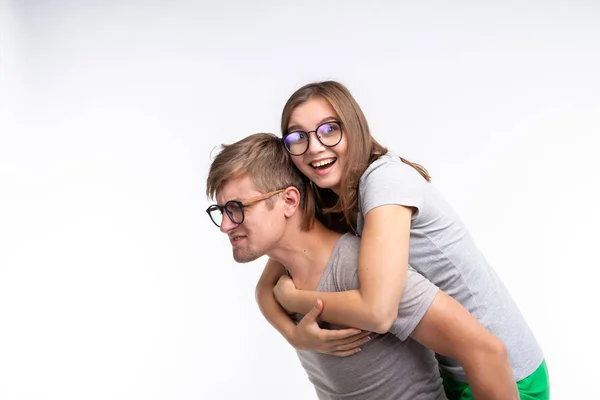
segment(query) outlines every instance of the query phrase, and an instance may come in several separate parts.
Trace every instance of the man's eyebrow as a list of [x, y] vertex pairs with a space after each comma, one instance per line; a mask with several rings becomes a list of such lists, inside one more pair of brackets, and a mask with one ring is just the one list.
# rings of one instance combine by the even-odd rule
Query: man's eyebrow
[[243, 200], [241, 200], [237, 197], [233, 197], [235, 198], [231, 198], [225, 201], [224, 203], [220, 204], [215, 200], [215, 204], [221, 207], [224, 207], [227, 202], [232, 201], [236, 201], [243, 202]]
[[[287, 133], [295, 131], [302, 131], [304, 130], [302, 126], [297, 124], [293, 125], [292, 125], [287, 128]], [[317, 127], [322, 124], [328, 121], [338, 120], [337, 119], [337, 118], [333, 116], [327, 116], [321, 120], [317, 123]]]
[[232, 201], [236, 201], [244, 204], [245, 203], [250, 200], [252, 200], [256, 197], [260, 196], [261, 195], [254, 196], [250, 196], [247, 195], [243, 196], [235, 196], [226, 200], [223, 204], [220, 204], [216, 203], [220, 206], [224, 206], [227, 202]]

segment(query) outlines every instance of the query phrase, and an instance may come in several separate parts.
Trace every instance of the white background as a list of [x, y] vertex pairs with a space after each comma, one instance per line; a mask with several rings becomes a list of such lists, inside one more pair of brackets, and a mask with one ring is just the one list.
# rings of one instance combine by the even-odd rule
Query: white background
[[262, 130], [278, 133], [280, 112], [289, 94], [307, 82], [332, 78], [347, 84], [363, 108], [377, 140], [403, 156], [428, 167], [435, 184], [461, 215], [487, 258], [505, 281], [546, 353], [554, 400], [598, 399], [597, 282], [600, 215], [598, 195], [600, 102], [600, 3], [593, 0], [519, 2], [515, 1], [344, 2], [343, 8], [330, 1], [234, 1], [225, 2], [17, 1], [0, 4], [0, 399], [311, 399], [314, 392], [291, 347], [261, 318], [252, 293], [265, 259], [244, 266], [233, 262], [227, 238], [212, 225], [204, 211], [210, 203], [204, 193], [211, 148]]

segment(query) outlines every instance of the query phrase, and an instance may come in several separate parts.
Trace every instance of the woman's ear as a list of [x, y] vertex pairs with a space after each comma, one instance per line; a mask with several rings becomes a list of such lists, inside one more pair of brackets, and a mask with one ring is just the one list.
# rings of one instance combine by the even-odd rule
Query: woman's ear
[[289, 218], [295, 214], [300, 205], [300, 193], [298, 189], [293, 186], [289, 186], [291, 187], [286, 188], [282, 194], [284, 199], [284, 212], [285, 216]]

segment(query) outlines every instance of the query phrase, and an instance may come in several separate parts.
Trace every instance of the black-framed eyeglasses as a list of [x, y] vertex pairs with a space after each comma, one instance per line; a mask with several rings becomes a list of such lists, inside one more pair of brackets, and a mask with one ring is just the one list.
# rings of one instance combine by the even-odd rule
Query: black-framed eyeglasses
[[317, 139], [323, 146], [332, 147], [340, 143], [342, 136], [341, 121], [329, 121], [319, 125], [314, 131], [307, 131], [295, 130], [284, 135], [283, 140], [286, 149], [291, 155], [298, 156], [304, 154], [309, 149], [310, 141], [310, 133], [314, 132]]
[[236, 200], [231, 200], [227, 202], [222, 206], [216, 204], [209, 206], [206, 210], [212, 221], [219, 228], [223, 219], [223, 215], [226, 214], [232, 222], [238, 225], [243, 224], [245, 217], [244, 208], [269, 198], [284, 191], [286, 189], [281, 189], [276, 191], [270, 192], [254, 198], [252, 198], [243, 202]]

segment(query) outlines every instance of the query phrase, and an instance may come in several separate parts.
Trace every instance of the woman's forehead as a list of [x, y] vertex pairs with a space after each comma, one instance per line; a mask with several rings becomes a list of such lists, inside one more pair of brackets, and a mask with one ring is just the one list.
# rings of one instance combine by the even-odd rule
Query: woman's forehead
[[314, 97], [296, 107], [292, 112], [288, 124], [288, 128], [296, 126], [309, 130], [316, 128], [316, 126], [328, 119], [328, 118], [337, 119], [338, 115], [326, 99], [319, 97]]

